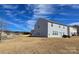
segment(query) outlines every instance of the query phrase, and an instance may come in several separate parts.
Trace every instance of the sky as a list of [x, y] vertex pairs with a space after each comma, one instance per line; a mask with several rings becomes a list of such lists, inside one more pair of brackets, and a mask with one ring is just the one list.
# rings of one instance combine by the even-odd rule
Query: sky
[[79, 25], [79, 5], [77, 4], [0, 4], [0, 21], [2, 21], [6, 23], [6, 26], [5, 26], [7, 30], [14, 31], [21, 31], [25, 32], [23, 31], [30, 32], [33, 28], [34, 30], [34, 26], [38, 18], [45, 18], [53, 21], [67, 25], [76, 25], [74, 24]]

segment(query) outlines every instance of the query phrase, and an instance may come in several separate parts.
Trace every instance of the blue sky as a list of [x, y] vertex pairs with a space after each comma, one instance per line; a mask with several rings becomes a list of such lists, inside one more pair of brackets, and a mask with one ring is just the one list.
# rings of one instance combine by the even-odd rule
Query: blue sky
[[79, 26], [79, 5], [77, 4], [4, 4], [0, 5], [0, 20], [5, 22], [9, 25], [7, 25], [7, 29], [13, 31], [31, 31], [34, 27], [35, 22], [36, 24], [37, 18], [41, 17], [49, 19], [53, 21], [55, 21], [63, 24], [70, 25], [78, 24]]

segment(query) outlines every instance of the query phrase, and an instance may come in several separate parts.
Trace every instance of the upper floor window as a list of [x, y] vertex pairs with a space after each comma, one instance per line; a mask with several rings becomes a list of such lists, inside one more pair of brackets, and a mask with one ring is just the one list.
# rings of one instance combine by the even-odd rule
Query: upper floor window
[[51, 23], [51, 27], [53, 27], [53, 23]]

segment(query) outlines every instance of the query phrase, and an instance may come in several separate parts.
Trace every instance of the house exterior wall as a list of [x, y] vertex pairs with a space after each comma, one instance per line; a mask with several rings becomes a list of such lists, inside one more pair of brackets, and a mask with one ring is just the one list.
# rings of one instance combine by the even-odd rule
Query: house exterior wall
[[77, 33], [77, 29], [75, 28], [64, 25], [53, 22], [48, 20], [42, 19], [38, 19], [37, 23], [35, 25], [34, 30], [32, 30], [32, 36], [36, 36], [45, 37], [63, 37], [61, 36], [66, 35], [73, 36], [71, 35], [75, 33], [76, 35]]
[[73, 27], [69, 27], [70, 35], [70, 36], [77, 35], [77, 29]]
[[77, 34], [79, 37], [79, 25], [77, 28]]
[[79, 25], [74, 25], [73, 28], [74, 26], [77, 30], [77, 34], [79, 37]]
[[[57, 24], [49, 22], [48, 23], [48, 37], [62, 37], [64, 35], [68, 35], [67, 30], [67, 26]], [[54, 26], [51, 26], [52, 25]], [[55, 33], [56, 33], [56, 34], [55, 35]]]
[[47, 28], [47, 22], [44, 20], [40, 19], [40, 21], [39, 19], [35, 25], [34, 30], [32, 32], [32, 36], [36, 36], [47, 37], [47, 31], [48, 33]]

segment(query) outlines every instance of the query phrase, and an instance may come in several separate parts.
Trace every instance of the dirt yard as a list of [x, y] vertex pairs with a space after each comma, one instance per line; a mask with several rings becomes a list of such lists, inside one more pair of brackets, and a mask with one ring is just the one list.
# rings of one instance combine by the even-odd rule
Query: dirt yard
[[71, 53], [78, 54], [79, 52], [79, 37], [64, 38], [48, 38], [34, 37], [20, 36], [16, 36], [18, 37], [14, 37], [13, 39], [4, 40], [0, 42], [0, 53], [3, 54], [8, 54], [6, 53], [11, 54], [64, 54], [62, 53], [69, 54], [73, 54]]

